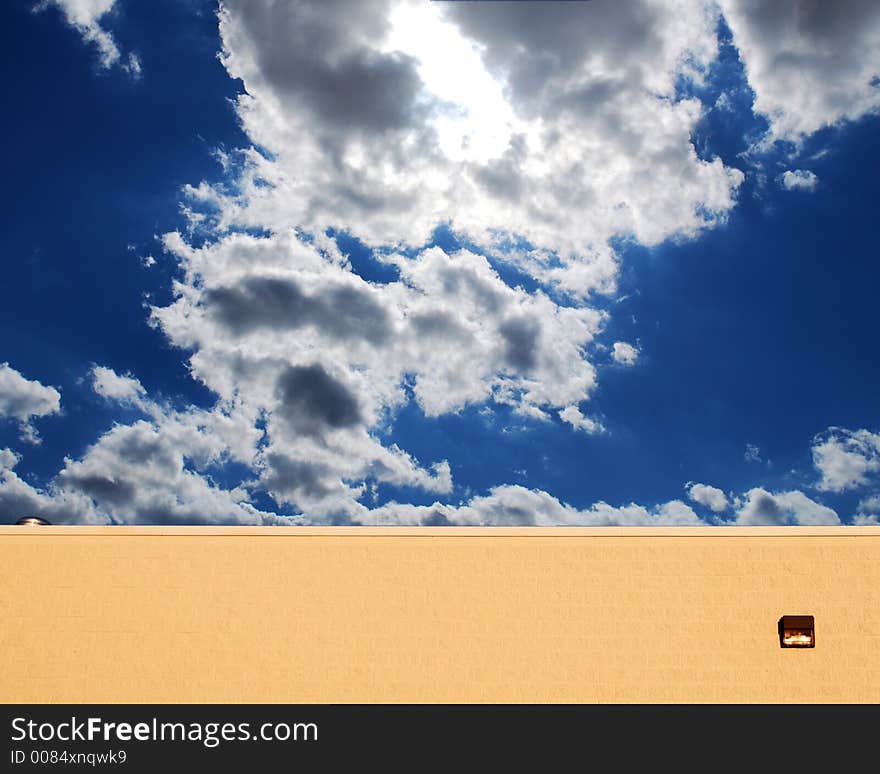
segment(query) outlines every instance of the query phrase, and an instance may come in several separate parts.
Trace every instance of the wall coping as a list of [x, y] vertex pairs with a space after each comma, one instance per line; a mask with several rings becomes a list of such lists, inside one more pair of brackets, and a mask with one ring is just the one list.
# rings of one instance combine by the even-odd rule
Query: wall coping
[[700, 537], [880, 537], [880, 526], [717, 526], [645, 527], [640, 526], [592, 527], [458, 527], [345, 526], [325, 527], [301, 526], [103, 526], [68, 525], [32, 526], [0, 525], [0, 537], [119, 537], [142, 536], [191, 537], [400, 537], [431, 538], [446, 537], [491, 538], [528, 537], [533, 538], [566, 537], [673, 537], [677, 538]]

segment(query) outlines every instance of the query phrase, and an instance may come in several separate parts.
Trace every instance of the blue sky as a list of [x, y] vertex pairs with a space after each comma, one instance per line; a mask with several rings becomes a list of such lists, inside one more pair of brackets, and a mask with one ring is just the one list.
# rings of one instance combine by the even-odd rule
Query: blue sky
[[749, 2], [665, 4], [430, 4], [376, 0], [348, 13], [317, 3], [213, 3], [61, 0], [4, 4], [6, 92], [0, 345], [0, 520], [35, 514], [71, 523], [876, 524], [880, 510], [880, 376], [873, 297], [879, 284], [872, 215], [877, 202], [880, 13], [870, 2], [820, 10], [794, 1], [760, 14]]

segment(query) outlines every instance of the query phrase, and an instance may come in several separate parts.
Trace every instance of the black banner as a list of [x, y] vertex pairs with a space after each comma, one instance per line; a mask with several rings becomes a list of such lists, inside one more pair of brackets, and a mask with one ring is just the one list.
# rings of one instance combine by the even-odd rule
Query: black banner
[[877, 706], [707, 706], [659, 705], [655, 706], [429, 705], [4, 705], [5, 749], [1, 771], [59, 770], [158, 771], [163, 767], [199, 766], [199, 770], [293, 771], [302, 766], [329, 766], [342, 762], [412, 771], [441, 764], [469, 771], [476, 762], [551, 770], [590, 769], [613, 770], [687, 762], [758, 766], [777, 765], [790, 769], [795, 759], [815, 763], [820, 755], [841, 761], [874, 755], [880, 710]]

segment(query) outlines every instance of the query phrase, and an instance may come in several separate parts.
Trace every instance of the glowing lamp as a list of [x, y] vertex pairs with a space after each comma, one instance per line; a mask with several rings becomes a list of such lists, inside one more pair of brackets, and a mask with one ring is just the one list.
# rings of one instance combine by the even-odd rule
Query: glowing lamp
[[778, 627], [781, 647], [786, 648], [815, 648], [815, 634], [814, 617], [801, 615], [792, 616], [786, 615], [779, 619]]

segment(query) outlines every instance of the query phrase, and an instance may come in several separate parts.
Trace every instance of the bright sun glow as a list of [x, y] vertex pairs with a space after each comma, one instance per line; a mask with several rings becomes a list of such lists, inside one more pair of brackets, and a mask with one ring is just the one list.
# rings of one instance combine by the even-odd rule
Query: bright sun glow
[[503, 153], [513, 132], [525, 131], [525, 127], [516, 117], [504, 97], [502, 87], [486, 69], [475, 46], [460, 35], [457, 27], [442, 18], [442, 11], [437, 5], [401, 3], [391, 14], [391, 31], [386, 41], [385, 50], [396, 50], [415, 57], [419, 62], [418, 72], [431, 94], [449, 105], [434, 121], [444, 153], [451, 159], [478, 162], [484, 162]]

